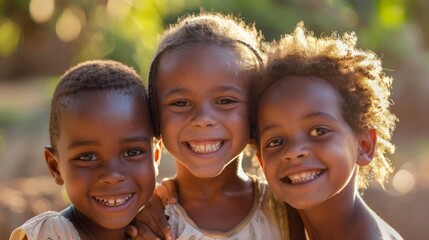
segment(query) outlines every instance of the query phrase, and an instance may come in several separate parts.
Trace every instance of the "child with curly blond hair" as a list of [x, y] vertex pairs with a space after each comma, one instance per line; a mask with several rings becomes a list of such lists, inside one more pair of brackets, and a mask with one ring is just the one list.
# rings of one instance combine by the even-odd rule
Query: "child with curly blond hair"
[[400, 235], [365, 204], [358, 192], [359, 188], [364, 189], [372, 178], [383, 184], [392, 171], [392, 167], [387, 155], [394, 153], [394, 146], [391, 142], [391, 136], [397, 119], [391, 111], [390, 91], [392, 79], [384, 74], [380, 60], [372, 51], [357, 49], [356, 44], [357, 38], [354, 33], [347, 33], [342, 36], [336, 34], [326, 37], [316, 37], [299, 23], [293, 33], [283, 36], [281, 40], [270, 45], [267, 51], [268, 58], [261, 82], [257, 88], [258, 104], [256, 140], [265, 176], [274, 194], [298, 210], [304, 223], [307, 234], [310, 239], [402, 239]]

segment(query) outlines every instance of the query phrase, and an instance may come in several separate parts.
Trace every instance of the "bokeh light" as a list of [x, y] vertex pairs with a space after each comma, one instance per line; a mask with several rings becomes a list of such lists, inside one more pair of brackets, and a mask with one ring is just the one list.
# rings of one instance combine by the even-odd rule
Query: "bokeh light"
[[400, 169], [394, 176], [392, 182], [392, 184], [396, 191], [403, 194], [410, 192], [413, 188], [415, 184], [414, 176], [413, 175], [410, 171], [404, 169]]
[[71, 42], [77, 39], [81, 33], [82, 25], [81, 21], [78, 15], [70, 8], [66, 8], [63, 12], [62, 14], [57, 21], [56, 26], [56, 32], [58, 37], [64, 42]]
[[122, 19], [128, 16], [130, 12], [132, 4], [132, 0], [108, 0], [106, 9], [109, 16], [113, 18], [121, 20]]
[[0, 56], [2, 56], [6, 57], [12, 54], [16, 49], [19, 43], [20, 37], [20, 31], [18, 26], [16, 23], [9, 19], [6, 18], [0, 21]]
[[29, 10], [31, 18], [37, 23], [43, 23], [49, 21], [52, 17], [54, 13], [55, 9], [55, 1], [53, 0], [31, 0], [29, 6]]

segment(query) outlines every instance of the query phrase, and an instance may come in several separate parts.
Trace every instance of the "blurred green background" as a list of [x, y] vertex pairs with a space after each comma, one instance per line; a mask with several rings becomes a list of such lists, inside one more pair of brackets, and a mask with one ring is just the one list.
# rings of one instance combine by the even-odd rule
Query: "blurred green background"
[[[167, 25], [176, 21], [179, 16], [198, 12], [202, 9], [234, 14], [249, 23], [255, 23], [268, 40], [278, 39], [282, 34], [291, 32], [298, 21], [304, 21], [306, 27], [318, 36], [338, 32], [355, 31], [359, 37], [358, 44], [360, 48], [369, 48], [381, 56], [387, 73], [394, 77], [393, 95], [394, 103], [393, 110], [400, 119], [393, 140], [397, 147], [396, 153], [392, 158], [395, 171], [384, 191], [374, 183], [365, 191], [364, 198], [377, 213], [401, 233], [405, 239], [425, 239], [429, 234], [426, 221], [429, 217], [429, 174], [429, 114], [427, 110], [429, 103], [429, 16], [429, 1], [425, 0], [208, 0], [73, 0], [0, 0], [0, 239], [7, 239], [12, 230], [34, 215], [47, 210], [59, 210], [66, 205], [64, 194], [53, 182], [45, 166], [42, 151], [44, 145], [48, 143], [48, 117], [50, 97], [60, 75], [70, 66], [87, 59], [114, 59], [132, 66], [146, 79], [149, 65], [160, 34]], [[173, 174], [174, 168], [168, 153], [164, 153], [160, 177]]]

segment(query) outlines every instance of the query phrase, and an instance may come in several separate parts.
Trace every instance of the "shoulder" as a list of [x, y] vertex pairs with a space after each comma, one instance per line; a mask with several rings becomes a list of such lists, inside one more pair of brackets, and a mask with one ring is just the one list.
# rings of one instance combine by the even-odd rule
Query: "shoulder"
[[21, 226], [13, 231], [10, 237], [10, 240], [15, 240], [24, 239], [26, 236], [29, 240], [36, 239], [69, 239], [78, 240], [80, 239], [79, 235], [77, 231], [71, 222], [66, 218], [62, 216], [57, 212], [50, 211], [38, 215], [32, 218], [27, 221]]
[[386, 222], [377, 215], [374, 213], [375, 216], [374, 217], [377, 223], [378, 230], [382, 240], [403, 240], [399, 233]]
[[403, 239], [398, 232], [380, 217], [368, 206], [362, 201], [362, 206], [357, 213], [354, 218], [355, 220], [353, 224], [354, 228], [349, 231], [349, 236], [360, 236], [359, 239], [366, 239], [389, 240], [401, 240]]

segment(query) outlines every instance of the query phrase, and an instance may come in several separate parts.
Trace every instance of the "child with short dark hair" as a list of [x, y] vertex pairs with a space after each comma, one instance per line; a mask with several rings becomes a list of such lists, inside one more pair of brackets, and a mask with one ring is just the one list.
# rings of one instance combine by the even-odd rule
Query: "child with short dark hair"
[[392, 79], [384, 74], [380, 60], [372, 51], [357, 49], [356, 44], [357, 39], [354, 33], [348, 33], [340, 37], [336, 34], [328, 37], [316, 38], [299, 23], [293, 33], [285, 35], [281, 40], [272, 44], [268, 51], [268, 61], [258, 93], [259, 100], [257, 141], [260, 151], [264, 173], [273, 193], [299, 211], [310, 239], [402, 239], [400, 235], [368, 207], [358, 193], [358, 186], [363, 189], [373, 177], [382, 184], [393, 170], [386, 154], [393, 153], [394, 147], [390, 140], [397, 119], [390, 110], [391, 103], [390, 94]]
[[13, 232], [10, 239], [126, 239], [125, 227], [133, 220], [139, 210], [147, 203], [153, 192], [156, 180], [157, 166], [153, 158], [153, 150], [156, 157], [160, 147], [153, 147], [153, 130], [145, 87], [140, 78], [134, 70], [118, 62], [106, 60], [98, 60], [85, 62], [69, 69], [61, 78], [55, 90], [51, 104], [50, 126], [49, 128], [51, 145], [44, 148], [45, 159], [50, 172], [58, 185], [64, 185], [71, 205], [60, 213], [51, 211], [35, 216]]

